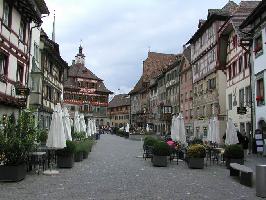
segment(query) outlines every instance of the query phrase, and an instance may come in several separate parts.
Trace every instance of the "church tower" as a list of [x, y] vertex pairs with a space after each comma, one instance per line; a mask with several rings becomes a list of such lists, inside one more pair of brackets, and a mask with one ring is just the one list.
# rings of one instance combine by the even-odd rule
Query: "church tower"
[[83, 49], [81, 45], [79, 47], [79, 52], [75, 57], [75, 63], [79, 63], [83, 65], [85, 65], [85, 56], [82, 51], [83, 51]]

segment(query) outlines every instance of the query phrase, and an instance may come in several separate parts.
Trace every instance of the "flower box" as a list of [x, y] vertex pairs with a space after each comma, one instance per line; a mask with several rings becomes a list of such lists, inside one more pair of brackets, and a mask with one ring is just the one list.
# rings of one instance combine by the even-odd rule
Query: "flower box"
[[256, 101], [263, 101], [264, 99], [264, 97], [262, 96], [257, 96], [256, 99]]

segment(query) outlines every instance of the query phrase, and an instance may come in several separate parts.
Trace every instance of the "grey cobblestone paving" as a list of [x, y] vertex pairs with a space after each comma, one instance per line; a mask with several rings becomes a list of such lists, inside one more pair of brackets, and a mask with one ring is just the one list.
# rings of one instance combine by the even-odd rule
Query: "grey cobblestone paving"
[[[204, 200], [238, 200], [251, 200], [260, 199], [255, 196], [255, 186], [251, 188], [240, 185], [239, 180], [229, 176], [229, 171], [223, 166], [212, 165], [202, 170], [190, 170], [185, 163], [181, 162], [177, 165], [171, 162], [167, 168], [158, 168], [152, 167], [150, 160], [144, 160], [138, 157], [142, 155], [141, 143], [138, 141], [134, 141], [111, 135], [102, 135], [101, 138], [94, 147], [88, 159], [80, 163], [76, 163], [73, 169], [59, 169], [60, 174], [55, 176], [36, 175], [34, 174], [27, 175], [26, 179], [18, 183], [0, 183], [0, 200], [49, 200], [72, 200], [101, 199], [105, 200], [112, 199], [158, 199], [193, 200], [191, 199]], [[265, 158], [259, 158], [253, 157], [248, 159], [247, 164], [254, 168], [253, 162], [257, 162], [266, 163]]]

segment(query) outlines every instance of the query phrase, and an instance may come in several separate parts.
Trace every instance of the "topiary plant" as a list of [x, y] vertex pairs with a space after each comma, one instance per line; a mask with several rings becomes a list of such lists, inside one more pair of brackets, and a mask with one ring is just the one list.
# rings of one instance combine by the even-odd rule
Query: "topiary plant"
[[206, 150], [204, 146], [200, 144], [196, 144], [189, 146], [187, 152], [188, 157], [191, 158], [204, 158], [206, 155]]
[[237, 144], [232, 144], [234, 145], [229, 145], [225, 148], [224, 157], [227, 158], [240, 159], [244, 158], [244, 152], [242, 146]]
[[169, 156], [170, 154], [170, 148], [168, 144], [166, 142], [162, 141], [158, 141], [154, 143], [153, 146], [153, 155], [160, 156]]

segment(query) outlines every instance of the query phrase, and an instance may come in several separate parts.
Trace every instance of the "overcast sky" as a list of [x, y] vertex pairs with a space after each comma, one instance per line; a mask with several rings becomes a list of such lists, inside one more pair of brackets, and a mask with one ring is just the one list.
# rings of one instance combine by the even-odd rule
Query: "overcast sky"
[[[43, 18], [43, 28], [51, 38], [52, 29], [53, 15], [55, 9], [56, 15], [56, 41], [60, 46], [60, 51], [63, 58], [70, 64], [77, 53], [81, 40], [86, 59], [86, 67], [88, 68], [100, 78], [104, 80], [105, 85], [115, 93], [122, 92], [128, 93], [134, 86], [140, 77], [142, 72], [142, 62], [146, 59], [149, 47], [151, 51], [163, 53], [181, 53], [182, 47], [190, 38], [197, 29], [198, 20], [206, 18], [208, 8], [222, 8], [229, 0], [127, 0], [45, 0], [51, 14], [47, 17]], [[241, 2], [237, 0], [236, 3]]]

